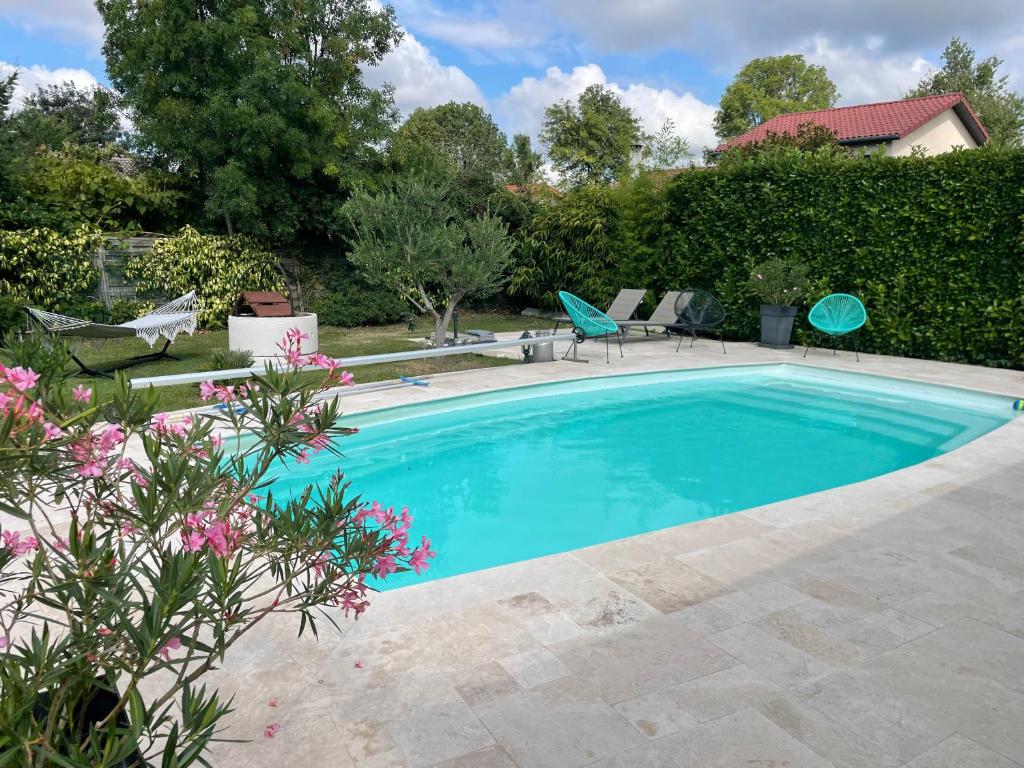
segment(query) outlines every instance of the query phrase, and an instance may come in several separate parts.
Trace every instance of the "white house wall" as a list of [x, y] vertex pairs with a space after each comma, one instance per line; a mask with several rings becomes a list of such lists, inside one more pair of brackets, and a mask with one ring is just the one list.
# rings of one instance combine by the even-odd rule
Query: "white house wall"
[[893, 156], [903, 156], [910, 155], [914, 147], [921, 147], [928, 156], [951, 151], [954, 147], [973, 148], [979, 146], [952, 108], [941, 113], [908, 135], [891, 143], [886, 154]]

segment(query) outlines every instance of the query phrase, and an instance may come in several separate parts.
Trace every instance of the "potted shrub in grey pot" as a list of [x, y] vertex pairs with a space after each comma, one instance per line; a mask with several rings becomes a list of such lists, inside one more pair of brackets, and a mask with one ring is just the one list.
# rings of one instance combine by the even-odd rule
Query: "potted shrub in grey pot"
[[787, 261], [780, 258], [773, 258], [753, 268], [749, 285], [762, 301], [760, 309], [761, 323], [761, 335], [760, 346], [776, 349], [785, 349], [792, 348], [791, 337], [792, 329], [797, 310], [796, 304], [806, 291], [808, 282], [806, 265]]

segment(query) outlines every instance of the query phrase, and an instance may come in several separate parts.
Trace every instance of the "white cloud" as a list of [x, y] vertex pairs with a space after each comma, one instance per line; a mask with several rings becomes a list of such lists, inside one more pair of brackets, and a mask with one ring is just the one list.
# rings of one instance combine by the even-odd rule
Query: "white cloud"
[[66, 82], [71, 82], [80, 88], [96, 87], [98, 82], [94, 75], [84, 69], [66, 68], [50, 69], [44, 66], [36, 65], [24, 67], [0, 61], [0, 75], [5, 75], [13, 70], [17, 71], [18, 75], [11, 107], [15, 108], [21, 105], [24, 98], [39, 86], [44, 86]]
[[943, 46], [954, 33], [969, 41], [988, 40], [1024, 29], [1019, 0], [906, 0], [894, 3], [889, 0], [778, 0], [769, 3], [746, 0], [720, 0], [711, 3], [697, 0], [645, 0], [627, 3], [620, 0], [539, 0], [562, 24], [578, 31], [594, 45], [613, 50], [647, 50], [665, 47], [708, 53], [719, 63], [735, 56], [741, 63], [752, 55], [768, 55], [807, 39], [825, 35], [842, 46], [859, 45], [867, 36], [877, 35], [890, 53]]
[[803, 53], [808, 61], [825, 67], [830, 77], [836, 84], [841, 95], [840, 104], [855, 104], [897, 99], [901, 98], [926, 75], [938, 67], [921, 56], [910, 54], [885, 55], [880, 52], [875, 41], [869, 40], [861, 47], [838, 47], [826, 38], [819, 37], [797, 48], [796, 52]]
[[92, 0], [18, 0], [0, 0], [0, 18], [32, 32], [53, 32], [63, 40], [83, 41], [94, 47], [98, 52], [105, 28]]
[[441, 64], [437, 58], [411, 34], [406, 32], [404, 38], [396, 48], [387, 54], [379, 65], [364, 70], [367, 86], [378, 87], [386, 82], [394, 85], [396, 106], [406, 116], [418, 107], [431, 107], [451, 101], [475, 103], [485, 105], [486, 101], [478, 85], [459, 67]]
[[674, 121], [677, 130], [689, 143], [695, 155], [699, 156], [703, 148], [716, 145], [712, 122], [716, 107], [703, 102], [689, 92], [681, 94], [666, 88], [659, 89], [640, 83], [621, 84], [608, 81], [606, 74], [598, 64], [590, 63], [566, 72], [557, 67], [550, 67], [542, 78], [526, 77], [497, 99], [495, 111], [499, 121], [510, 133], [525, 132], [536, 138], [543, 121], [545, 108], [556, 101], [575, 98], [588, 86], [596, 84], [604, 86], [618, 95], [626, 106], [630, 107], [638, 117], [646, 131], [655, 132], [668, 118]]

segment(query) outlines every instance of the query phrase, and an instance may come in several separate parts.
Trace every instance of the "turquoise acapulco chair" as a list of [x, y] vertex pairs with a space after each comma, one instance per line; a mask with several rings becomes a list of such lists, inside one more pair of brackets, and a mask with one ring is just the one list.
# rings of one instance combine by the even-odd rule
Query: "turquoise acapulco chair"
[[571, 347], [561, 359], [568, 360], [570, 350], [573, 362], [590, 362], [586, 360], [580, 360], [577, 355], [577, 346], [583, 341], [589, 338], [599, 338], [604, 337], [606, 342], [606, 362], [610, 363], [608, 336], [615, 335], [618, 340], [621, 358], [622, 354], [622, 341], [619, 327], [616, 322], [604, 313], [576, 296], [565, 291], [559, 291], [558, 296], [573, 324], [574, 339]]
[[[835, 293], [821, 299], [813, 306], [808, 315], [808, 320], [814, 328], [834, 338], [849, 334], [861, 328], [867, 322], [867, 312], [861, 301], [853, 295], [842, 293]], [[859, 354], [855, 345], [854, 352], [859, 363]], [[806, 347], [804, 356], [805, 358], [810, 347]], [[836, 354], [835, 345], [832, 354]]]

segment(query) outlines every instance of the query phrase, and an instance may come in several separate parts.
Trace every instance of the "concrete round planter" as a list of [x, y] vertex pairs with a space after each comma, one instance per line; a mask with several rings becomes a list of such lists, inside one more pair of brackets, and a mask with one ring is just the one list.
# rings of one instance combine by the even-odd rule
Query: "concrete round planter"
[[234, 350], [251, 350], [255, 358], [277, 357], [282, 352], [277, 346], [284, 338], [287, 331], [295, 327], [310, 337], [302, 342], [301, 351], [304, 355], [318, 352], [318, 324], [317, 315], [313, 313], [296, 313], [293, 317], [228, 316], [229, 349]]
[[788, 306], [761, 305], [760, 309], [761, 319], [761, 337], [760, 346], [776, 349], [788, 349], [794, 347], [790, 340], [795, 317], [797, 313], [797, 306]]

